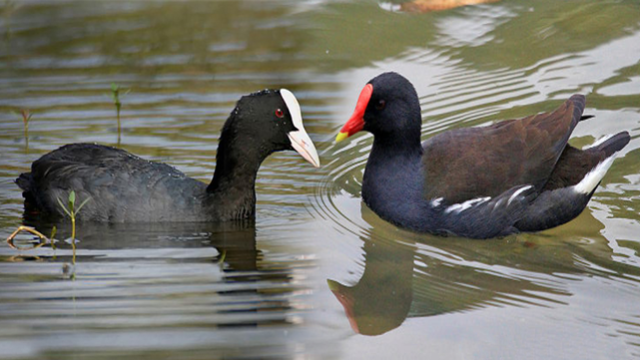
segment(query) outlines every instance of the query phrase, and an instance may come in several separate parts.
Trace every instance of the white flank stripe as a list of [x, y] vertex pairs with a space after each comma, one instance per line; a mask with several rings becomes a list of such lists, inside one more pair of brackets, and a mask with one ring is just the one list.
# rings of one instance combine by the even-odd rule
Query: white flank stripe
[[530, 185], [526, 185], [528, 186], [525, 186], [516, 191], [512, 194], [507, 202], [507, 206], [509, 206], [513, 200], [514, 200], [522, 193], [532, 188], [534, 186]]
[[432, 200], [431, 201], [431, 205], [432, 207], [436, 207], [440, 206], [443, 200], [443, 198], [441, 197], [437, 198], [436, 198]]
[[490, 197], [484, 197], [480, 198], [477, 198], [466, 201], [460, 204], [454, 204], [446, 208], [445, 211], [447, 214], [451, 212], [459, 213], [468, 209], [474, 206], [476, 206], [490, 200], [492, 198]]
[[612, 155], [601, 162], [594, 168], [588, 173], [585, 176], [579, 183], [573, 186], [573, 190], [578, 193], [587, 194], [591, 193], [595, 189], [602, 179], [612, 164], [616, 156]]
[[582, 150], [584, 150], [592, 148], [597, 146], [603, 143], [608, 140], [614, 136], [613, 134], [609, 134], [602, 137], [593, 143], [582, 148]]

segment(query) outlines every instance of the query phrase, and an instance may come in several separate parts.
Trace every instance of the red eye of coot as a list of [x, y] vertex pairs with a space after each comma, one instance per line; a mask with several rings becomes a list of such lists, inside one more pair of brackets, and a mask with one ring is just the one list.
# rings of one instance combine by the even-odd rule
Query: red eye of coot
[[279, 118], [283, 118], [284, 116], [284, 112], [279, 108], [275, 111], [275, 115]]

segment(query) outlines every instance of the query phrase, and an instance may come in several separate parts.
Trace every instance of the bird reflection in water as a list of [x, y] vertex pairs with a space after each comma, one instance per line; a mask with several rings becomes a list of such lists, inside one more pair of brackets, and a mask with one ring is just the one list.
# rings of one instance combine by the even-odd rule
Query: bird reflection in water
[[554, 230], [540, 234], [522, 234], [486, 241], [450, 237], [444, 238], [407, 232], [385, 223], [363, 204], [361, 208], [362, 216], [372, 227], [363, 231], [364, 269], [362, 276], [355, 285], [347, 285], [332, 279], [328, 279], [328, 286], [342, 306], [353, 331], [359, 334], [372, 336], [384, 334], [401, 326], [408, 317], [424, 317], [471, 310], [485, 307], [505, 305], [559, 307], [569, 304], [565, 297], [572, 295], [570, 282], [583, 276], [596, 276], [629, 280], [628, 274], [640, 275], [640, 270], [632, 266], [623, 266], [613, 259], [613, 254], [604, 237], [599, 236], [589, 243], [585, 243], [583, 234], [598, 234], [603, 226], [587, 211], [581, 217], [589, 217], [589, 221], [580, 221], [581, 224], [595, 224], [574, 232], [577, 238], [558, 243]]
[[[291, 325], [291, 295], [300, 285], [292, 286], [293, 270], [284, 263], [265, 260], [262, 251], [256, 247], [256, 227], [253, 219], [214, 223], [161, 223], [111, 224], [84, 222], [79, 224], [77, 231], [78, 244], [77, 279], [89, 280], [107, 275], [119, 284], [125, 292], [132, 282], [141, 282], [137, 292], [163, 284], [161, 293], [166, 295], [175, 292], [175, 296], [185, 297], [185, 301], [197, 301], [210, 304], [209, 309], [202, 314], [210, 325], [217, 327], [233, 327], [250, 328], [267, 324]], [[50, 233], [54, 224], [58, 229], [57, 239], [66, 239], [71, 231], [65, 223], [44, 222], [25, 219], [25, 224], [34, 227], [45, 234]], [[40, 257], [47, 262], [64, 262], [70, 245], [58, 241], [56, 251], [41, 247]], [[76, 285], [84, 288], [84, 281]]]

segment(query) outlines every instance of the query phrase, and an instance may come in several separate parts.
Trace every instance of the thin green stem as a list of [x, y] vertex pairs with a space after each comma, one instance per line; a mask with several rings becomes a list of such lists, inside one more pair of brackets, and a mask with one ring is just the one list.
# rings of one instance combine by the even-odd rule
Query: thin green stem
[[50, 238], [52, 249], [55, 250], [55, 242], [54, 237], [56, 234], [57, 230], [56, 226], [53, 226], [52, 232]]
[[28, 109], [21, 109], [20, 114], [22, 116], [22, 120], [24, 125], [24, 134], [26, 147], [26, 151], [28, 152], [29, 138], [28, 132], [29, 128], [29, 122], [32, 116], [32, 115]]
[[76, 222], [75, 215], [76, 214], [72, 213], [73, 214], [71, 218], [72, 226], [72, 233], [71, 237], [72, 249], [72, 263], [75, 267], [76, 261], [76, 243], [75, 239], [76, 231]]
[[121, 106], [120, 102], [117, 102], [116, 104], [117, 116], [117, 127], [118, 135], [118, 145], [120, 145], [121, 141], [121, 125], [120, 112]]

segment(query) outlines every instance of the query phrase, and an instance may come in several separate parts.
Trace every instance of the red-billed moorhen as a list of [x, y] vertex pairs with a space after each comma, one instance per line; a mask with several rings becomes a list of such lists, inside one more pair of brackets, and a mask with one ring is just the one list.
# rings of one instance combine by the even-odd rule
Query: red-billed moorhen
[[475, 238], [491, 238], [519, 232], [530, 232], [544, 230], [570, 221], [581, 213], [613, 161], [615, 153], [628, 144], [630, 137], [627, 132], [618, 133], [581, 150], [566, 144], [577, 123], [589, 117], [582, 115], [585, 107], [585, 96], [574, 95], [556, 110], [515, 120], [504, 121], [488, 126], [451, 130], [435, 136], [420, 144], [421, 116], [419, 99], [413, 85], [398, 73], [388, 72], [375, 77], [362, 90], [354, 112], [335, 140], [340, 141], [362, 130], [371, 132], [374, 136], [373, 146], [365, 170], [362, 188], [363, 201], [382, 218], [398, 226], [419, 232]]

